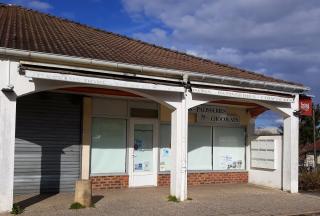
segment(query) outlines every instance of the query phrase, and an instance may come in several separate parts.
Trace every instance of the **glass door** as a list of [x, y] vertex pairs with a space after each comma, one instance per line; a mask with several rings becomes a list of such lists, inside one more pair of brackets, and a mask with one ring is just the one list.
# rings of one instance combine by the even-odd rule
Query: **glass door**
[[135, 124], [134, 127], [134, 144], [133, 151], [134, 168], [134, 172], [152, 172], [153, 168], [153, 135], [154, 137], [153, 130], [153, 125], [151, 124]]
[[131, 153], [131, 167], [129, 184], [131, 187], [150, 186], [157, 186], [157, 157], [158, 153], [157, 142], [157, 124], [155, 120], [150, 120], [132, 119], [131, 122], [131, 128], [130, 126], [131, 134], [131, 146], [131, 150], [129, 154]]

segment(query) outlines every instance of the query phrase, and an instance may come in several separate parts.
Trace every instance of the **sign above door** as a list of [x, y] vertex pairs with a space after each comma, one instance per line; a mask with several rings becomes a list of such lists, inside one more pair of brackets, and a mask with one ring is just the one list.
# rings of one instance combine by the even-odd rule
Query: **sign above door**
[[189, 109], [190, 113], [196, 113], [197, 117], [197, 122], [202, 122], [220, 124], [240, 124], [240, 118], [238, 115], [230, 114], [229, 115], [228, 111], [226, 107], [215, 106], [209, 105], [202, 105]]

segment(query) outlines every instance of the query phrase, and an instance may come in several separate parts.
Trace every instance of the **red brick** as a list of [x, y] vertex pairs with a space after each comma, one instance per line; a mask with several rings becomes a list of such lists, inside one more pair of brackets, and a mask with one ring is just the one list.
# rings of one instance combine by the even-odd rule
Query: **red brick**
[[93, 176], [89, 178], [92, 180], [92, 185], [93, 189], [115, 189], [128, 188], [128, 176]]
[[[234, 183], [248, 183], [248, 173], [246, 172], [207, 172], [203, 173], [189, 173], [188, 176], [188, 185], [194, 185], [213, 184]], [[169, 186], [170, 184], [170, 174], [159, 174], [158, 179], [158, 186]]]
[[[195, 185], [212, 184], [235, 183], [248, 183], [248, 172], [204, 172], [202, 173], [188, 173], [188, 185]], [[90, 178], [92, 181], [92, 185], [93, 189], [115, 189], [128, 188], [129, 176], [94, 176]], [[158, 174], [158, 186], [170, 186], [170, 174]]]

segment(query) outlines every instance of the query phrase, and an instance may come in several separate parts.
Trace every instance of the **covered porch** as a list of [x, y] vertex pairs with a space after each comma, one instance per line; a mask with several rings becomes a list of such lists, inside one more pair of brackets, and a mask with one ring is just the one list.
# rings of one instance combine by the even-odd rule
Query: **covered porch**
[[[17, 62], [9, 61], [2, 61], [3, 67], [8, 69], [6, 74], [10, 77], [10, 81], [15, 87], [14, 91], [5, 91], [1, 96], [1, 112], [2, 122], [1, 139], [9, 144], [1, 147], [7, 152], [7, 156], [1, 159], [1, 178], [4, 186], [0, 189], [8, 211], [11, 207], [13, 202], [14, 165], [16, 110], [17, 99], [39, 92], [50, 91], [57, 91], [61, 94], [70, 92], [83, 96], [82, 103], [82, 109], [81, 154], [80, 179], [92, 179], [94, 184], [100, 179], [92, 174], [92, 147], [92, 128], [94, 101], [91, 95], [101, 96], [101, 92], [87, 92], [75, 91], [79, 87], [89, 89], [107, 89], [120, 92], [126, 96], [144, 98], [146, 103], [155, 102], [159, 113], [150, 121], [149, 115], [153, 115], [147, 105], [137, 105], [136, 110], [125, 110], [123, 112], [141, 114], [140, 119], [133, 115], [133, 121], [125, 124], [138, 125], [142, 131], [152, 124], [154, 135], [153, 133], [152, 163], [141, 165], [130, 162], [126, 163], [125, 167], [127, 175], [122, 175], [123, 184], [130, 187], [170, 185], [170, 194], [182, 202], [188, 198], [188, 170], [190, 179], [204, 173], [204, 177], [200, 175], [200, 179], [208, 178], [207, 183], [236, 183], [234, 182], [222, 182], [229, 177], [239, 183], [250, 182], [280, 189], [294, 193], [298, 192], [298, 118], [293, 114], [299, 109], [298, 105], [299, 95], [259, 91], [251, 88], [233, 88], [221, 86], [202, 85], [197, 79], [193, 80], [186, 74], [182, 76], [175, 74], [180, 78], [147, 77], [143, 75], [138, 80], [126, 74], [115, 72], [112, 77], [103, 75], [95, 76], [91, 72], [99, 73], [103, 71], [76, 67], [69, 67], [47, 64], [35, 64], [27, 61], [21, 65]], [[239, 169], [229, 170], [225, 169], [219, 170], [214, 169], [214, 158], [210, 152], [212, 166], [211, 170], [202, 169], [194, 174], [188, 168], [188, 159], [192, 159], [188, 152], [188, 143], [189, 123], [202, 121], [213, 126], [219, 123], [237, 123], [244, 128], [244, 134], [243, 160], [231, 161], [230, 156], [225, 154], [224, 166]], [[255, 139], [253, 132], [255, 115], [260, 112], [261, 108], [270, 109], [280, 113], [284, 119], [284, 132], [283, 139], [269, 137], [265, 139]], [[158, 142], [159, 124], [158, 120], [161, 115], [167, 117], [170, 127], [167, 136], [170, 143], [170, 169], [166, 173], [160, 173]], [[103, 102], [95, 109], [103, 115], [110, 115], [104, 112], [119, 112], [115, 103]], [[126, 157], [135, 157], [136, 139], [128, 140], [128, 147]], [[153, 170], [149, 168], [149, 172], [135, 175], [134, 171], [150, 165], [152, 164]], [[128, 130], [129, 137], [135, 138], [135, 130]], [[227, 112], [224, 107], [232, 106], [233, 112]], [[205, 152], [195, 157], [200, 160]], [[251, 158], [253, 148], [256, 156]], [[214, 181], [219, 175], [221, 180]], [[245, 116], [240, 118], [239, 112]], [[214, 133], [215, 129], [211, 129], [210, 133]], [[253, 140], [255, 147], [251, 148]], [[251, 107], [252, 103], [258, 107]], [[142, 119], [149, 119], [147, 123]], [[110, 175], [103, 175], [108, 179]]]

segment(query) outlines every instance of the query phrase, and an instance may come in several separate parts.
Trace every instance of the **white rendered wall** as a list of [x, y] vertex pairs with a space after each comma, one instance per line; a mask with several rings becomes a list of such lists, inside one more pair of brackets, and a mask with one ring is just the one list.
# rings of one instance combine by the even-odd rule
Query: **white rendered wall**
[[[276, 141], [275, 152], [275, 158], [276, 168], [275, 170], [269, 169], [262, 169], [251, 167], [251, 161], [249, 160], [247, 161], [249, 174], [249, 183], [260, 185], [273, 188], [282, 189], [282, 137], [283, 136], [280, 135], [276, 136], [259, 136], [254, 138], [257, 139], [273, 139]], [[246, 152], [250, 154], [250, 151]]]
[[[270, 172], [272, 171], [264, 172], [260, 171], [259, 174], [260, 174], [258, 179], [257, 175], [252, 175], [256, 172], [252, 172], [250, 165], [247, 168], [249, 172], [249, 182], [266, 186], [280, 188], [285, 191], [293, 193], [298, 193], [298, 151], [299, 129], [299, 118], [294, 115], [294, 112], [299, 110], [299, 95], [295, 95], [294, 101], [289, 104], [274, 103], [270, 103], [266, 104], [266, 107], [276, 112], [280, 112], [284, 120], [283, 125], [284, 129], [282, 143], [281, 147], [282, 154], [276, 154], [281, 156], [278, 158], [279, 164], [277, 169], [283, 169], [278, 172]], [[250, 156], [249, 145], [247, 148], [247, 162], [250, 162]], [[273, 179], [268, 181], [268, 175], [265, 173], [273, 173], [269, 177]], [[281, 187], [279, 182], [281, 178]]]

